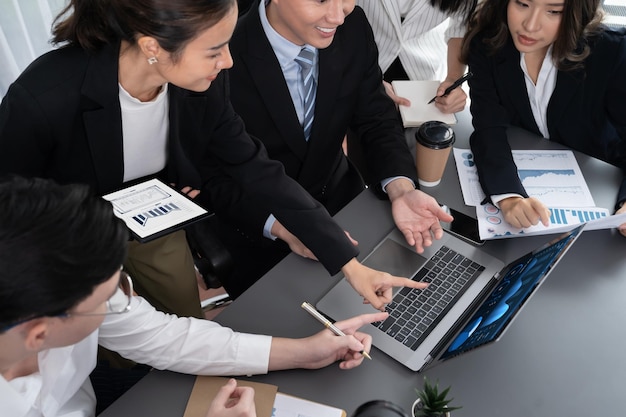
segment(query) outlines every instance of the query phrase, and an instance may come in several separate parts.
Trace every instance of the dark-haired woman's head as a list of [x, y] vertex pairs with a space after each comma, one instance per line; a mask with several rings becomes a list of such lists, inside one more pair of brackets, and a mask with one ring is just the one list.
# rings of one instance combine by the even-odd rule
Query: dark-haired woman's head
[[578, 67], [590, 53], [587, 44], [588, 38], [598, 31], [602, 17], [599, 0], [561, 0], [557, 1], [547, 0], [483, 0], [470, 20], [470, 25], [464, 41], [462, 56], [467, 62], [471, 40], [480, 34], [484, 37], [484, 41], [493, 54], [505, 45], [510, 35], [518, 50], [527, 54], [546, 50], [552, 45], [552, 58], [558, 68], [563, 70]]
[[66, 10], [58, 16], [54, 31], [54, 42], [68, 42], [90, 51], [98, 51], [107, 45], [119, 49], [119, 82], [131, 96], [141, 101], [152, 101], [166, 82], [181, 88], [197, 92], [206, 92], [221, 70], [230, 68], [233, 63], [228, 45], [237, 21], [237, 1], [231, 0], [72, 0]]
[[549, 48], [556, 41], [561, 25], [564, 8], [564, 4], [562, 1], [552, 2], [552, 0], [514, 0], [508, 2], [507, 13], [507, 25], [514, 44], [519, 51], [528, 55], [538, 55], [543, 58]]
[[105, 44], [115, 44], [123, 40], [133, 45], [140, 36], [148, 36], [156, 39], [164, 50], [170, 53], [175, 61], [189, 42], [233, 12], [236, 16], [237, 0], [76, 0], [71, 0], [65, 10], [58, 15], [53, 32], [53, 42], [57, 43], [68, 42], [75, 43], [86, 49], [96, 49]]

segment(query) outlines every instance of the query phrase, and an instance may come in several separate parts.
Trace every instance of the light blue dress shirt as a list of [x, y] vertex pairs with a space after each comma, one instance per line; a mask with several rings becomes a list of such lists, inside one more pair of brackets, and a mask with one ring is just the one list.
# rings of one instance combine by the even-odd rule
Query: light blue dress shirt
[[[302, 124], [304, 119], [304, 112], [302, 82], [300, 78], [300, 66], [295, 60], [304, 45], [299, 46], [291, 42], [283, 37], [272, 28], [267, 18], [265, 7], [265, 2], [260, 2], [259, 7], [259, 12], [261, 23], [267, 38], [271, 45], [282, 69], [286, 83], [290, 93], [299, 122]], [[265, 222], [263, 233], [264, 237], [274, 240], [277, 237], [271, 234], [271, 229], [276, 219], [272, 213]], [[317, 83], [319, 70], [318, 69], [319, 56], [317, 48], [311, 47], [315, 54], [313, 66], [314, 68], [314, 77]]]
[[[300, 66], [295, 60], [303, 47], [309, 45], [304, 45], [300, 46], [293, 43], [283, 37], [272, 28], [267, 18], [263, 1], [259, 6], [259, 12], [262, 26], [272, 48], [283, 72], [285, 80], [291, 96], [300, 124], [302, 124], [304, 119], [304, 93], [302, 89], [303, 84], [301, 78]], [[319, 54], [316, 48], [309, 46], [314, 53], [313, 68], [313, 76], [317, 84], [319, 70], [318, 66], [319, 60]]]

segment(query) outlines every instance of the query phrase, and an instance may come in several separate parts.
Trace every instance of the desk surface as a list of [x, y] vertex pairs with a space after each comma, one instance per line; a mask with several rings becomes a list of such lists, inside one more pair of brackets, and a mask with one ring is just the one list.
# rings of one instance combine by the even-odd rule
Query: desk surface
[[[623, 300], [626, 289], [625, 239], [611, 229], [584, 233], [526, 306], [499, 342], [452, 359], [425, 371], [428, 377], [452, 388], [453, 404], [464, 406], [453, 413], [455, 417], [471, 416], [496, 417], [596, 416], [608, 411], [611, 415], [626, 415], [626, 405], [622, 401], [626, 363], [624, 356], [626, 312]], [[240, 331], [291, 337], [304, 337], [320, 330], [320, 325], [299, 307], [303, 301], [316, 302], [340, 277], [329, 277], [323, 268], [315, 262], [290, 255], [217, 317], [217, 321]], [[282, 371], [250, 378], [256, 381], [277, 384], [280, 391], [343, 408], [350, 414], [362, 403], [375, 399], [389, 400], [408, 410], [415, 397], [415, 387], [421, 387], [422, 375], [409, 370], [373, 347], [371, 354], [374, 359], [351, 371], [342, 371], [335, 365], [315, 371], [303, 370]], [[117, 417], [142, 415], [176, 417], [182, 415], [195, 377], [156, 371], [151, 373], [100, 416]], [[393, 226], [387, 202], [377, 199], [366, 190], [335, 217], [358, 240], [362, 259]], [[577, 158], [598, 206], [612, 208], [621, 174], [617, 168], [577, 153]], [[549, 240], [551, 236], [536, 236], [487, 242], [483, 248], [507, 262]], [[472, 215], [474, 209], [463, 204], [452, 156], [439, 186], [424, 190], [454, 208]], [[557, 147], [547, 141], [541, 141], [522, 131], [511, 130], [510, 139], [513, 147], [521, 149]], [[466, 147], [470, 126], [462, 114], [456, 129], [458, 147]]]

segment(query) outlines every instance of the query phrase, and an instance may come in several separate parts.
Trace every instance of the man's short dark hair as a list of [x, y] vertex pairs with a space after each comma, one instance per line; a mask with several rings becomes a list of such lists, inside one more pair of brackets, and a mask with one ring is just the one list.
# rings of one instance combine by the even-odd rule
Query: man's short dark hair
[[62, 314], [89, 296], [96, 286], [108, 280], [120, 267], [126, 256], [128, 231], [124, 223], [114, 216], [111, 204], [100, 197], [92, 194], [85, 185], [59, 185], [51, 180], [37, 179], [26, 179], [12, 176], [0, 180], [0, 329], [25, 319]]

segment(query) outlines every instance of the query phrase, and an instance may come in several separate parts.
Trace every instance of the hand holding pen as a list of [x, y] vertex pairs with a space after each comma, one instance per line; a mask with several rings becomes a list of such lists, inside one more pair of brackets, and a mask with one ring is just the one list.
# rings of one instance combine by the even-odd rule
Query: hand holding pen
[[437, 95], [431, 99], [428, 103], [429, 104], [433, 103], [437, 97], [445, 97], [449, 95], [452, 91], [459, 87], [466, 81], [472, 77], [474, 75], [470, 72], [469, 72], [464, 75], [458, 79], [456, 80], [449, 86], [445, 89], [443, 94], [440, 96]]
[[[358, 365], [364, 357], [371, 359], [368, 353], [371, 345], [371, 336], [363, 333], [357, 332], [357, 329], [366, 324], [384, 320], [388, 317], [388, 313], [382, 312], [361, 315], [335, 323], [333, 323], [324, 316], [310, 304], [306, 301], [300, 306], [337, 336], [353, 335], [352, 340], [348, 339], [349, 345], [354, 346], [355, 342], [364, 346], [360, 349], [350, 348], [340, 365], [344, 369]], [[354, 358], [350, 351], [360, 353], [359, 358]], [[323, 332], [317, 335], [328, 334]]]

